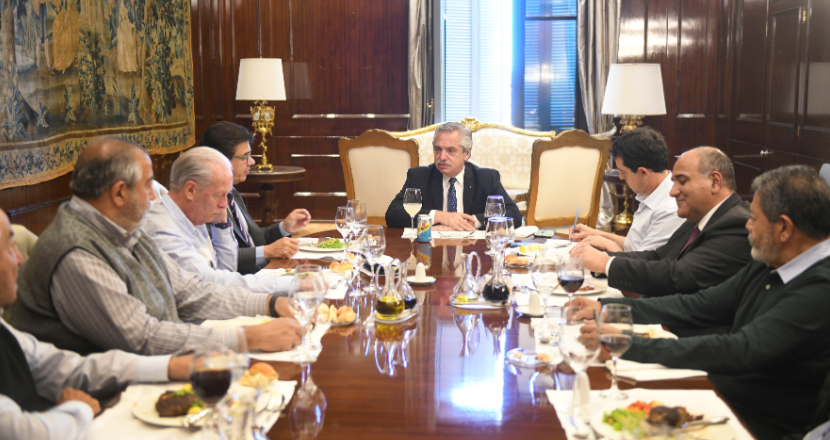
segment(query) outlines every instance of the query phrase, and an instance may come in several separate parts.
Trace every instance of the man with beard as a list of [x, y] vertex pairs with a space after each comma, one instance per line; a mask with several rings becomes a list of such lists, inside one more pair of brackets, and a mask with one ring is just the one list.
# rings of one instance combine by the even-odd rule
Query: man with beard
[[141, 354], [167, 354], [212, 343], [238, 349], [239, 328], [215, 330], [185, 322], [209, 319], [228, 319], [240, 316], [272, 315], [284, 317], [260, 325], [245, 327], [248, 348], [270, 351], [287, 350], [300, 343], [301, 327], [291, 316], [286, 299], [264, 294], [254, 294], [241, 287], [224, 287], [200, 280], [197, 276], [184, 271], [165, 253], [160, 250], [142, 227], [148, 206], [153, 198], [153, 172], [150, 157], [141, 147], [124, 139], [108, 138], [91, 143], [78, 158], [71, 183], [74, 196], [69, 202], [61, 206], [55, 218], [39, 239], [21, 270], [20, 299], [14, 310], [12, 321], [14, 326], [58, 347], [85, 354], [114, 348]]
[[479, 167], [468, 162], [472, 153], [472, 133], [463, 123], [453, 122], [446, 122], [436, 128], [433, 143], [434, 165], [415, 167], [408, 170], [406, 182], [400, 192], [389, 205], [385, 217], [388, 226], [407, 228], [411, 226], [411, 218], [402, 205], [406, 188], [420, 188], [423, 206], [418, 214], [429, 214], [436, 229], [471, 231], [484, 228], [486, 222], [484, 216], [485, 207], [488, 196], [496, 195], [502, 196], [505, 204], [505, 216], [513, 219], [515, 228], [522, 226], [522, 216], [517, 206], [504, 189], [500, 181], [500, 175], [497, 170]]
[[[804, 166], [788, 166], [770, 171], [756, 178], [752, 185], [754, 193], [750, 217], [746, 225], [750, 235], [752, 262], [725, 282], [692, 295], [677, 295], [645, 299], [603, 299], [598, 302], [582, 298], [574, 300], [571, 305], [583, 307], [578, 316], [589, 317], [605, 303], [630, 304], [636, 324], [659, 323], [673, 329], [730, 326], [727, 334], [687, 337], [676, 340], [636, 338], [622, 358], [645, 363], [658, 363], [668, 367], [705, 370], [714, 385], [760, 439], [778, 439], [790, 432], [802, 432], [810, 420], [819, 391], [830, 369], [830, 322], [827, 318], [830, 302], [830, 188], [814, 169]], [[583, 332], [589, 334], [596, 330], [595, 324], [583, 326]]]

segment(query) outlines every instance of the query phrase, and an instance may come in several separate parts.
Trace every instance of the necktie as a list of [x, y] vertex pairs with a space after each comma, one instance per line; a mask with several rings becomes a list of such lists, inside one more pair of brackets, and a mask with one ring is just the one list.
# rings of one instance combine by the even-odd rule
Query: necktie
[[235, 203], [232, 193], [228, 193], [228, 205], [230, 209], [232, 219], [235, 224], [241, 231], [245, 242], [249, 247], [253, 246], [245, 228], [242, 225], [236, 210]]
[[447, 195], [447, 212], [457, 212], [457, 205], [456, 190], [454, 184], [458, 180], [454, 177], [449, 180], [450, 186]]
[[701, 232], [698, 227], [695, 227], [695, 228], [685, 245], [681, 250], [677, 257], [675, 258], [675, 262], [683, 252], [695, 239], [700, 233]]

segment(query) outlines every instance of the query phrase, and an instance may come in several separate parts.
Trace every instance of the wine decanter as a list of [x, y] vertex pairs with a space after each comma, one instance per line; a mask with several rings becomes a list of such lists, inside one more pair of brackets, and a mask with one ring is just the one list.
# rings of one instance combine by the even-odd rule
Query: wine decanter
[[[468, 254], [463, 268], [463, 272], [458, 283], [454, 286], [452, 300], [459, 303], [468, 303], [478, 301], [479, 297], [479, 279], [481, 267], [481, 262], [477, 252], [473, 251]], [[472, 264], [473, 256], [478, 262], [476, 274], [473, 276]]]
[[401, 263], [398, 259], [394, 259], [384, 266], [385, 280], [385, 286], [378, 295], [375, 307], [376, 313], [376, 317], [381, 320], [393, 320], [398, 318], [405, 308], [404, 299], [401, 293], [401, 284], [405, 272], [401, 269]]
[[398, 271], [401, 277], [400, 288], [400, 293], [404, 300], [405, 310], [410, 310], [414, 309], [417, 305], [417, 297], [414, 291], [411, 286], [410, 286], [406, 276], [406, 269], [404, 268]]

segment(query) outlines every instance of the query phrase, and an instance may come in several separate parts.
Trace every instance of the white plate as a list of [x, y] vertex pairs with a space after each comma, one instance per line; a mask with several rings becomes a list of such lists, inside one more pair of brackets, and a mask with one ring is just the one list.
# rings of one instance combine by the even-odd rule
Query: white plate
[[332, 322], [329, 324], [333, 327], [337, 327], [346, 326], [354, 324], [357, 318], [355, 317], [351, 322], [345, 323], [338, 323]]
[[[574, 296], [582, 296], [598, 294], [606, 291], [608, 288], [602, 286], [598, 286], [594, 283], [594, 289], [586, 291], [580, 291], [574, 292]], [[552, 293], [553, 295], [568, 296], [568, 292], [564, 291], [561, 287], [557, 287]]]
[[408, 275], [407, 280], [411, 285], [421, 286], [425, 285], [429, 285], [435, 282], [437, 278], [429, 276], [425, 277], [425, 280], [419, 281], [417, 280], [415, 276], [409, 276]]
[[517, 312], [525, 316], [532, 317], [543, 317], [544, 313], [535, 314], [531, 313], [529, 309], [529, 306], [518, 306], [516, 309]]
[[[689, 428], [687, 434], [686, 438], [692, 438], [702, 440], [731, 440], [735, 439], [735, 433], [728, 423], [717, 425], [711, 425], [700, 428]], [[612, 412], [613, 406], [597, 412], [590, 420], [591, 426], [601, 435], [610, 440], [622, 439], [621, 432], [616, 432], [611, 425], [604, 423], [602, 419], [605, 412]], [[669, 440], [676, 439], [682, 431], [675, 428], [668, 438]], [[687, 406], [680, 402], [664, 402], [664, 406]], [[700, 415], [702, 412], [693, 408], [686, 408], [691, 414]], [[664, 438], [659, 436], [643, 436], [644, 439]], [[705, 413], [703, 418], [709, 418]]]
[[546, 361], [538, 361], [536, 358], [537, 353], [521, 348], [516, 348], [509, 351], [505, 354], [505, 358], [509, 360], [512, 363], [522, 367], [528, 367], [532, 368], [550, 365], [550, 360]]
[[661, 328], [661, 329], [652, 328], [649, 326], [641, 326], [634, 324], [634, 331], [635, 335], [639, 336], [638, 333], [646, 333], [646, 330], [654, 330], [654, 334], [652, 339], [661, 339], [659, 338], [668, 339], [678, 339], [678, 336], [672, 333]]
[[397, 318], [392, 320], [379, 318], [376, 310], [373, 315], [374, 324], [390, 324], [401, 323], [407, 321], [413, 317], [418, 315], [418, 307], [408, 310], [406, 310]]
[[[182, 423], [184, 416], [172, 417], [160, 417], [154, 406], [163, 392], [156, 395], [150, 394], [146, 394], [139, 398], [134, 405], [132, 411], [134, 417], [150, 425], [168, 427], [176, 427], [183, 428]], [[200, 427], [205, 419], [203, 418], [193, 426]], [[180, 389], [181, 385], [168, 389], [174, 391]]]
[[454, 307], [465, 309], [500, 309], [505, 308], [509, 306], [511, 302], [509, 299], [503, 304], [495, 302], [491, 302], [480, 299], [479, 301], [475, 302], [464, 303], [456, 302], [451, 298], [449, 303]]
[[309, 246], [299, 246], [299, 250], [302, 251], [312, 252], [325, 253], [343, 252], [345, 250], [342, 248], [321, 248]]

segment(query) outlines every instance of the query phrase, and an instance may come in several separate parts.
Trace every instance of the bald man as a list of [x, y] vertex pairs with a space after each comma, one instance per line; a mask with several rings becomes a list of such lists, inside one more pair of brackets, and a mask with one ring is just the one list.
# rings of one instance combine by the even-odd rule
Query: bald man
[[735, 194], [734, 170], [730, 159], [720, 150], [710, 147], [699, 147], [684, 153], [676, 162], [673, 171], [673, 184], [670, 195], [677, 200], [678, 216], [687, 220], [672, 235], [666, 244], [654, 250], [635, 252], [601, 252], [587, 243], [580, 243], [570, 253], [575, 256], [582, 256], [586, 269], [607, 274], [609, 286], [641, 294], [647, 297], [696, 292], [702, 289], [719, 284], [736, 273], [751, 261], [748, 233], [744, 226], [749, 218], [749, 204]]
[[[239, 346], [238, 329], [215, 330], [186, 322], [260, 315], [290, 316], [285, 298], [253, 293], [241, 287], [224, 287], [200, 280], [197, 276], [181, 270], [174, 260], [161, 251], [142, 227], [152, 196], [153, 171], [149, 155], [139, 146], [123, 139], [109, 138], [92, 143], [80, 156], [71, 181], [73, 199], [60, 207], [55, 218], [39, 239], [21, 270], [20, 299], [14, 310], [13, 325], [59, 347], [86, 354], [115, 348], [139, 354], [167, 354], [200, 347], [207, 343], [224, 345], [236, 350]], [[300, 343], [301, 328], [294, 318], [282, 317], [268, 323], [244, 328], [248, 348], [269, 351], [287, 350]]]

